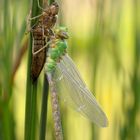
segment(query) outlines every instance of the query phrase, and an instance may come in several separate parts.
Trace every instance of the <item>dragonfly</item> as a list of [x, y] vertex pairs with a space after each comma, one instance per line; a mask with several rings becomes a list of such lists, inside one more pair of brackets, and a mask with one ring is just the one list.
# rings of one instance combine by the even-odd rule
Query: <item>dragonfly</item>
[[67, 28], [65, 27], [58, 27], [54, 32], [54, 34], [51, 39], [49, 43], [50, 46], [48, 50], [46, 60], [45, 67], [44, 67], [47, 78], [49, 82], [50, 86], [52, 92], [57, 92], [58, 96], [60, 93], [61, 98], [63, 98], [64, 102], [71, 106], [77, 111], [87, 118], [92, 122], [93, 122], [99, 126], [104, 127], [108, 126], [108, 120], [106, 116], [98, 102], [97, 102], [95, 98], [82, 79], [80, 74], [76, 66], [71, 58], [68, 54], [67, 51], [68, 45], [66, 40], [69, 37]]

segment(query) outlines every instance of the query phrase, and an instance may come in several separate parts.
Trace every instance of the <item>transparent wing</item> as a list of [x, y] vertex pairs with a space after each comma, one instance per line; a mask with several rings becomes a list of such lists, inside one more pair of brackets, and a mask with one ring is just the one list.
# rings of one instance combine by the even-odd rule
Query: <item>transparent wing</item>
[[64, 99], [63, 100], [74, 108], [83, 115], [89, 119], [93, 122], [100, 126], [104, 127], [108, 125], [108, 121], [106, 116], [104, 112], [102, 110], [100, 106], [97, 102], [95, 98], [92, 94], [88, 89], [82, 79], [75, 65], [70, 57], [69, 57], [67, 53], [66, 55], [62, 57], [62, 59], [57, 65], [56, 70], [53, 76], [53, 80], [55, 80], [57, 87], [58, 93], [59, 91], [58, 95], [61, 94], [60, 97]]

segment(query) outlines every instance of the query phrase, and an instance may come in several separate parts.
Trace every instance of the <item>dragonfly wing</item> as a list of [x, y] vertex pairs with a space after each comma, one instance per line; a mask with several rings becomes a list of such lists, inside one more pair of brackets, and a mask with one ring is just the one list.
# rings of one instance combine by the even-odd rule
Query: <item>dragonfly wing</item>
[[63, 98], [64, 101], [73, 107], [79, 112], [85, 116], [93, 122], [100, 126], [104, 127], [108, 125], [108, 121], [106, 116], [104, 112], [102, 110], [100, 106], [97, 102], [95, 98], [86, 86], [81, 77], [75, 65], [70, 57], [66, 54], [58, 64], [57, 64], [55, 73], [53, 77], [56, 82], [57, 88], [61, 95], [60, 97]]

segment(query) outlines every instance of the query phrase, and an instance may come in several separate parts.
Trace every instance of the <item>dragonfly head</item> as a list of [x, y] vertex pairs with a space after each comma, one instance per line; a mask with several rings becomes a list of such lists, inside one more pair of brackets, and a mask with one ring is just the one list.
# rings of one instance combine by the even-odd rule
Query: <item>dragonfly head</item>
[[61, 26], [57, 28], [56, 28], [54, 32], [55, 32], [56, 36], [56, 38], [61, 39], [68, 39], [69, 37], [68, 33], [68, 29], [66, 27], [62, 26]]

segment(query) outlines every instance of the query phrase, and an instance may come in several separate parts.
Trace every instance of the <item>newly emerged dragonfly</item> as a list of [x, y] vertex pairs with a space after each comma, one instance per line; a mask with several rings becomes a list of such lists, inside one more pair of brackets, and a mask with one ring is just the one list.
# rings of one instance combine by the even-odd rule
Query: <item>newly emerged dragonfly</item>
[[50, 84], [51, 91], [55, 91], [59, 94], [57, 95], [62, 94], [61, 96], [64, 100], [64, 101], [70, 105], [90, 120], [99, 126], [104, 127], [108, 126], [108, 120], [105, 114], [102, 110], [100, 106], [82, 79], [80, 74], [79, 73], [77, 68], [73, 61], [69, 56], [67, 53], [67, 48], [68, 46], [66, 40], [68, 37], [67, 29], [63, 27], [61, 27], [54, 31], [54, 36], [51, 37], [53, 38], [49, 41], [50, 47], [47, 53], [47, 56], [45, 66], [45, 72], [47, 76], [48, 80]]

